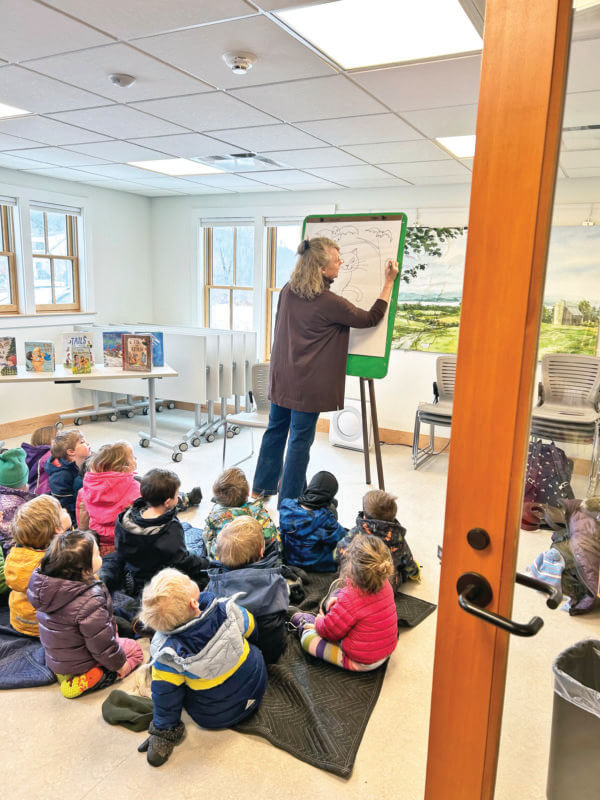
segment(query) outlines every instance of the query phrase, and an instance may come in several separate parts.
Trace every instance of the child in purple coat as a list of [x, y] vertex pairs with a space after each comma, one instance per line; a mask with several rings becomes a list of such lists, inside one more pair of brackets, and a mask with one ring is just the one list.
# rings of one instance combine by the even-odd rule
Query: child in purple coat
[[41, 428], [36, 429], [31, 436], [31, 443], [23, 442], [21, 446], [24, 450], [26, 454], [26, 461], [29, 471], [28, 482], [30, 491], [38, 495], [50, 493], [49, 479], [45, 469], [45, 464], [50, 457], [51, 445], [56, 433], [54, 426], [46, 426]]

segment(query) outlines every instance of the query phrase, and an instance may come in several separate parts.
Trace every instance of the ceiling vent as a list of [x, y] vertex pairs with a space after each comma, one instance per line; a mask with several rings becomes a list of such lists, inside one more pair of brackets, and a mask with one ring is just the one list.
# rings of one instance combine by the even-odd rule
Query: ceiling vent
[[277, 162], [272, 159], [249, 152], [224, 155], [200, 157], [193, 158], [192, 160], [209, 164], [224, 170], [235, 172], [242, 171], [261, 170], [275, 168], [284, 168], [285, 165]]

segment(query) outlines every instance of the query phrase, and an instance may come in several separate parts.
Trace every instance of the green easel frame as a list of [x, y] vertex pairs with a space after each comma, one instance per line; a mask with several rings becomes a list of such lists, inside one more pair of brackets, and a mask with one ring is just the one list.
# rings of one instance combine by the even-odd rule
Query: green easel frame
[[365, 383], [368, 384], [379, 489], [385, 489], [374, 385], [374, 379], [384, 378], [388, 371], [397, 301], [407, 227], [407, 216], [404, 212], [392, 213], [381, 212], [364, 214], [310, 215], [304, 219], [302, 231], [304, 239], [307, 223], [348, 222], [364, 221], [369, 222], [395, 221], [402, 220], [401, 231], [396, 259], [399, 265], [399, 274], [395, 281], [389, 303], [389, 311], [385, 355], [381, 357], [364, 356], [349, 354], [345, 374], [359, 378], [363, 439], [363, 450], [365, 462], [365, 476], [367, 484], [371, 484]]

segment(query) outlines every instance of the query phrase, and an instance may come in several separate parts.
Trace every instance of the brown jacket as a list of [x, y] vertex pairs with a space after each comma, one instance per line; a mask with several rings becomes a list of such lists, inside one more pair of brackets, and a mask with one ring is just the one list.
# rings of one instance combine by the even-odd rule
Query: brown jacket
[[350, 327], [361, 328], [373, 327], [383, 318], [388, 304], [378, 298], [369, 311], [360, 309], [344, 298], [330, 291], [329, 285], [326, 281], [324, 291], [313, 300], [306, 300], [292, 293], [288, 282], [281, 290], [276, 318], [270, 370], [270, 400], [277, 405], [301, 412], [318, 412], [335, 410], [343, 407], [347, 356]]

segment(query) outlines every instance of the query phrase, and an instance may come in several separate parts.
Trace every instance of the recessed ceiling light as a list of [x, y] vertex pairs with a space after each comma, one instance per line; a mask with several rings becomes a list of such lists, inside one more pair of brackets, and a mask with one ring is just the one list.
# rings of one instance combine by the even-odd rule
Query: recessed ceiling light
[[339, 0], [335, 2], [280, 11], [277, 16], [302, 37], [309, 41], [341, 66], [347, 69], [418, 60], [453, 54], [477, 51], [482, 48], [482, 40], [458, 0], [421, 0], [411, 3], [388, 0]]
[[221, 173], [223, 170], [184, 158], [176, 158], [174, 159], [162, 159], [143, 161], [127, 162], [129, 165], [143, 169], [171, 176], [182, 176]]
[[475, 153], [475, 143], [476, 139], [475, 135], [467, 135], [465, 136], [443, 137], [435, 138], [438, 142], [455, 156], [461, 158], [473, 157]]
[[0, 118], [6, 118], [23, 116], [31, 114], [32, 112], [23, 109], [0, 103]]

